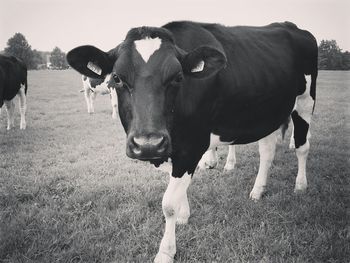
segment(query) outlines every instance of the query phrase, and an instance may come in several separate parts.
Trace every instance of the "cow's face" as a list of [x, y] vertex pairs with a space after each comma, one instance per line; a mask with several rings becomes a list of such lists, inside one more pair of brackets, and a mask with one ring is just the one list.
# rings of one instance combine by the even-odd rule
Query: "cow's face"
[[226, 60], [224, 55], [216, 49], [209, 47], [200, 47], [188, 53], [180, 49], [175, 45], [170, 32], [164, 29], [144, 27], [130, 30], [124, 42], [115, 49], [107, 53], [91, 46], [82, 46], [74, 49], [68, 53], [67, 58], [70, 65], [84, 75], [95, 78], [106, 78], [109, 87], [117, 89], [119, 114], [127, 136], [127, 143], [126, 152], [129, 157], [144, 160], [167, 159], [171, 154], [171, 131], [173, 123], [173, 117], [175, 110], [175, 99], [178, 91], [183, 85], [185, 77], [204, 78], [211, 76], [220, 70], [225, 64]]

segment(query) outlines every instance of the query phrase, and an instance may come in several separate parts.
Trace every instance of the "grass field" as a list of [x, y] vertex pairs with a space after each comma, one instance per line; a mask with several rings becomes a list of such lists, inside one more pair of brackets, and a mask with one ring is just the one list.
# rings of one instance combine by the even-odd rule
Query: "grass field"
[[[150, 262], [157, 252], [164, 228], [164, 220], [161, 208], [162, 196], [167, 186], [168, 176], [154, 169], [151, 165], [130, 159], [125, 156], [125, 135], [120, 122], [111, 119], [111, 109], [108, 96], [96, 98], [95, 115], [88, 115], [83, 95], [78, 92], [81, 87], [81, 78], [76, 72], [64, 71], [29, 71], [29, 82], [27, 130], [19, 131], [18, 101], [16, 112], [16, 129], [6, 132], [6, 115], [4, 111], [0, 117], [0, 262]], [[196, 173], [189, 189], [191, 216], [188, 225], [177, 227], [177, 262], [350, 262], [350, 162], [350, 72], [334, 72], [320, 71], [319, 75], [317, 101], [312, 127], [311, 149], [307, 166], [309, 187], [307, 193], [298, 195], [293, 193], [297, 164], [294, 152], [288, 149], [289, 140], [279, 143], [266, 194], [262, 200], [256, 203], [248, 199], [258, 168], [258, 157], [257, 144], [237, 147], [237, 168], [229, 174], [222, 172], [226, 147], [221, 148], [219, 168]]]

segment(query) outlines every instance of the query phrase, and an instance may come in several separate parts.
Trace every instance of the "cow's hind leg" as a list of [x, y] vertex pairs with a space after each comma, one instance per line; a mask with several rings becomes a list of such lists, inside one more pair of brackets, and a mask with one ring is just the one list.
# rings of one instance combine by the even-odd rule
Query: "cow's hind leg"
[[310, 76], [306, 76], [306, 88], [305, 92], [301, 95], [297, 97], [295, 107], [292, 113], [292, 118], [294, 126], [293, 134], [294, 138], [294, 142], [298, 161], [298, 170], [295, 187], [295, 192], [301, 191], [305, 191], [307, 187], [306, 168], [306, 164], [307, 158], [309, 151], [310, 145], [309, 140], [310, 136], [309, 127], [311, 120], [314, 102], [313, 98], [310, 95]]
[[228, 154], [225, 166], [224, 165], [224, 170], [229, 171], [234, 169], [236, 162], [235, 145], [229, 145]]
[[20, 129], [26, 129], [26, 123], [25, 116], [27, 107], [26, 100], [25, 88], [24, 85], [21, 85], [21, 87], [18, 93], [19, 97], [20, 111], [21, 120], [20, 121]]
[[14, 114], [15, 104], [13, 100], [9, 100], [11, 101], [4, 101], [6, 107], [7, 113], [7, 117], [8, 121], [7, 130], [9, 130], [14, 127]]
[[260, 162], [259, 169], [255, 182], [254, 186], [250, 194], [250, 198], [254, 200], [259, 200], [265, 191], [267, 179], [268, 171], [271, 165], [274, 158], [276, 145], [277, 141], [277, 130], [269, 135], [259, 140], [259, 146]]
[[[181, 209], [185, 209], [187, 208], [182, 206], [185, 204], [188, 208], [187, 193], [187, 189], [191, 181], [191, 175], [185, 173], [181, 178], [177, 178], [170, 176], [170, 180], [166, 191], [163, 197], [162, 205], [163, 211], [166, 221], [165, 231], [159, 248], [159, 251], [154, 261], [158, 263], [163, 262], [172, 262], [176, 252], [176, 247], [175, 228], [177, 219], [181, 212]], [[189, 214], [189, 208], [188, 211]]]

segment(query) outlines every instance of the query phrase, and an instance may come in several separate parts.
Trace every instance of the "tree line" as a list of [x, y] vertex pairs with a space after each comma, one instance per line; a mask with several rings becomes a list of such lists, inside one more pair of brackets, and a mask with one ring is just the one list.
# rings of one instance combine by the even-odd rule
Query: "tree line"
[[[32, 49], [23, 34], [17, 33], [7, 41], [7, 46], [4, 51], [5, 54], [19, 57], [24, 61], [29, 69], [41, 69], [45, 68], [58, 69], [65, 69], [69, 67], [66, 58], [65, 53], [61, 51], [57, 46], [50, 52], [45, 52]], [[350, 52], [347, 51], [343, 52], [339, 47], [335, 40], [322, 40], [318, 48], [318, 67], [322, 70], [350, 70]], [[48, 61], [48, 56], [49, 58], [49, 64]]]
[[7, 41], [7, 45], [3, 52], [6, 55], [13, 55], [23, 60], [23, 61], [27, 66], [28, 69], [44, 69], [48, 68], [53, 69], [66, 69], [69, 67], [66, 58], [66, 54], [57, 47], [56, 47], [50, 52], [39, 51], [35, 49], [32, 49], [28, 42], [23, 34], [19, 33], [14, 33], [16, 34]]

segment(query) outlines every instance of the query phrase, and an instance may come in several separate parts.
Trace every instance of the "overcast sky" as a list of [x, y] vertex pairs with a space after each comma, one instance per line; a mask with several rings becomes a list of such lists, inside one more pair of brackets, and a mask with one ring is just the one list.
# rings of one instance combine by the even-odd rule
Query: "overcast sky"
[[322, 39], [335, 39], [341, 49], [350, 51], [350, 0], [221, 0], [147, 0], [143, 1], [127, 0], [120, 1], [114, 0], [0, 0], [0, 51], [6, 47], [7, 40], [17, 32], [23, 33], [32, 48], [43, 51], [51, 51], [56, 45], [66, 52], [79, 45], [86, 44], [92, 44], [104, 50], [108, 50], [114, 47], [123, 39], [130, 28], [140, 26], [160, 26], [170, 21], [177, 20], [190, 20], [204, 22], [214, 22], [226, 25], [265, 25], [273, 22], [289, 20], [295, 23], [301, 28], [308, 30], [314, 34], [318, 41]]

